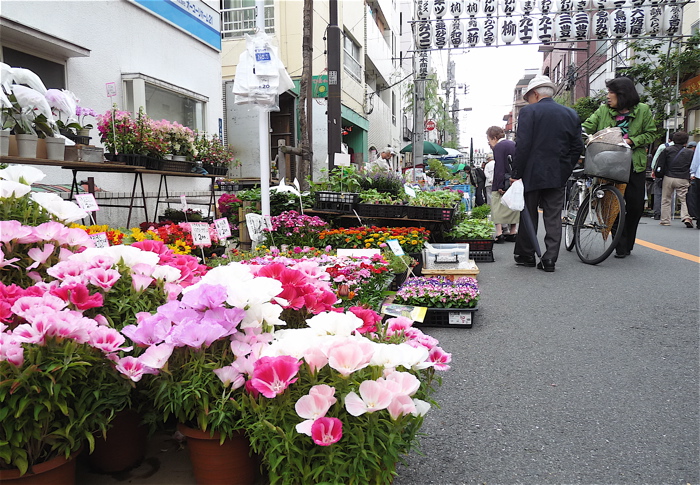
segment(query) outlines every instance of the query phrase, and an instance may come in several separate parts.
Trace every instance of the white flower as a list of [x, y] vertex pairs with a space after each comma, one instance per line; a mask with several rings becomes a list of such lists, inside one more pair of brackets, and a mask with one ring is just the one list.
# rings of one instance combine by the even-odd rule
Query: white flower
[[362, 327], [363, 320], [351, 313], [323, 312], [307, 320], [307, 325], [315, 330], [318, 335], [328, 335], [349, 336], [358, 328]]
[[5, 198], [12, 197], [19, 198], [24, 196], [31, 191], [31, 187], [25, 184], [13, 181], [7, 180], [0, 180], [0, 198]]
[[50, 193], [33, 193], [31, 196], [32, 200], [41, 206], [50, 213], [55, 216], [60, 220], [66, 223], [73, 222], [88, 217], [88, 213], [72, 202], [63, 200], [61, 197], [56, 194]]
[[182, 274], [180, 270], [174, 267], [166, 265], [157, 265], [152, 275], [153, 278], [163, 280], [166, 282], [177, 282], [181, 279]]
[[400, 344], [381, 344], [377, 343], [375, 346], [374, 354], [370, 364], [380, 366], [387, 368], [394, 368], [402, 366], [408, 369], [413, 368], [417, 369], [429, 367], [431, 363], [425, 364], [429, 356], [429, 351], [424, 347], [416, 348], [404, 343]]
[[430, 410], [431, 406], [430, 404], [422, 400], [418, 399], [413, 399], [413, 401], [415, 405], [416, 410], [412, 414], [416, 416], [423, 416]]
[[135, 247], [126, 245], [118, 245], [105, 248], [89, 248], [81, 253], [71, 256], [70, 259], [80, 261], [89, 262], [98, 257], [107, 256], [111, 257], [115, 261], [122, 260], [127, 267], [131, 268], [136, 265], [141, 264], [145, 264], [151, 266], [156, 266], [159, 261], [159, 256], [153, 252], [145, 251]]
[[46, 175], [40, 170], [34, 167], [22, 165], [9, 165], [7, 168], [0, 170], [0, 178], [10, 181], [21, 183], [28, 185], [41, 181]]

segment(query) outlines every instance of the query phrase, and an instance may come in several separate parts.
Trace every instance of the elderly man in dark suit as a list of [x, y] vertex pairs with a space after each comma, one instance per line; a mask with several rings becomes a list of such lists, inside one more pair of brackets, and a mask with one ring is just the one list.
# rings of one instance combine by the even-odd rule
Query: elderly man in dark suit
[[[574, 110], [556, 103], [552, 98], [556, 87], [547, 76], [538, 75], [531, 80], [523, 97], [528, 104], [520, 110], [516, 136], [516, 146], [512, 180], [522, 179], [525, 193], [525, 208], [534, 224], [536, 233], [538, 222], [538, 206], [542, 208], [545, 233], [545, 243], [546, 249], [537, 267], [547, 272], [553, 272], [560, 248], [562, 228], [561, 213], [565, 196], [564, 186], [583, 150], [583, 146], [579, 116]], [[529, 267], [535, 267], [535, 247], [529, 234], [524, 229], [518, 232], [514, 251], [516, 264]]]

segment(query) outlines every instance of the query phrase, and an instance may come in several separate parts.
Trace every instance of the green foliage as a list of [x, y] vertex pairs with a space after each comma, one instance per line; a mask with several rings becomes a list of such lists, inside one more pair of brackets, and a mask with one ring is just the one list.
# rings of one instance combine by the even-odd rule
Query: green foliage
[[459, 240], [466, 239], [492, 239], [495, 226], [489, 219], [483, 219], [471, 218], [461, 222], [453, 227], [447, 234], [451, 238]]
[[[278, 215], [284, 212], [291, 210], [299, 211], [299, 197], [289, 192], [270, 191], [270, 212], [272, 216]], [[236, 192], [236, 196], [243, 202], [260, 202], [262, 199], [260, 187]], [[307, 193], [302, 193], [302, 204], [305, 209], [313, 207], [314, 197]], [[261, 213], [260, 208], [252, 211], [256, 213]]]
[[585, 121], [589, 117], [591, 116], [606, 99], [605, 91], [601, 90], [593, 96], [579, 98], [572, 106], [579, 116], [581, 122]]
[[[625, 75], [632, 77], [635, 82], [644, 86], [644, 91], [641, 95], [642, 100], [650, 105], [658, 126], [662, 126], [664, 121], [675, 115], [676, 109], [680, 109], [683, 104], [687, 107], [698, 106], [700, 102], [700, 89], [692, 92], [677, 93], [676, 86], [693, 77], [700, 69], [700, 57], [698, 53], [700, 46], [700, 31], [682, 43], [673, 45], [664, 41], [651, 39], [641, 39], [631, 43], [630, 47], [635, 53], [630, 59], [632, 65], [624, 70]], [[670, 115], [666, 111], [666, 104], [671, 104]]]
[[28, 195], [27, 196], [17, 197], [12, 196], [4, 198], [0, 198], [0, 220], [5, 221], [15, 220], [20, 222], [25, 225], [36, 226], [49, 221], [53, 219], [50, 213], [40, 205], [32, 201]]
[[428, 207], [452, 208], [462, 199], [459, 193], [447, 190], [437, 190], [435, 191], [418, 191], [415, 197], [410, 200], [410, 205], [415, 206]]
[[363, 191], [373, 190], [381, 193], [385, 193], [395, 197], [400, 197], [404, 193], [403, 188], [404, 182], [400, 175], [394, 172], [382, 172], [384, 171], [371, 174], [360, 178], [359, 182], [360, 186]]
[[473, 208], [471, 212], [471, 219], [487, 219], [490, 213], [491, 209], [488, 204], [484, 204]]
[[310, 185], [312, 193], [318, 191], [349, 192], [354, 193], [360, 192], [361, 187], [361, 180], [363, 177], [354, 165], [349, 167], [335, 167], [330, 173], [326, 169], [322, 169], [323, 176], [319, 181], [315, 182], [310, 181]]
[[390, 194], [380, 192], [375, 189], [367, 189], [369, 190], [362, 191], [359, 196], [362, 203], [373, 204], [393, 205], [393, 204], [403, 202], [399, 199], [396, 199]]
[[0, 361], [0, 454], [0, 468], [18, 468], [23, 475], [32, 466], [60, 455], [68, 457], [88, 441], [90, 453], [94, 446], [94, 433], [104, 433], [116, 413], [128, 404], [131, 387], [130, 382], [119, 376], [113, 366], [100, 351], [86, 344], [80, 344], [71, 339], [47, 337], [45, 345], [25, 344], [24, 363], [20, 366], [15, 366], [6, 361]]
[[450, 179], [451, 175], [450, 171], [446, 168], [442, 162], [436, 159], [430, 159], [428, 163], [429, 165], [429, 171], [432, 175], [431, 176], [437, 179], [442, 180], [446, 180]]

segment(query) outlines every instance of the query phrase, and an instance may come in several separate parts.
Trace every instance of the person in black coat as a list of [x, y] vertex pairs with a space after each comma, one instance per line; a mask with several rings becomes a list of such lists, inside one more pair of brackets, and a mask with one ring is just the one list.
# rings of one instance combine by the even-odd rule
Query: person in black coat
[[485, 197], [484, 193], [486, 178], [485, 174], [482, 168], [478, 166], [475, 166], [472, 171], [472, 173], [475, 183], [476, 193], [475, 198], [475, 202], [476, 206], [479, 206], [485, 204]]
[[[578, 114], [572, 109], [556, 103], [552, 98], [556, 87], [547, 76], [539, 75], [531, 80], [523, 97], [528, 104], [520, 110], [516, 135], [516, 147], [511, 180], [522, 179], [525, 193], [525, 209], [531, 217], [536, 233], [538, 222], [538, 206], [542, 208], [545, 233], [545, 251], [537, 268], [553, 273], [560, 248], [562, 230], [561, 213], [565, 196], [565, 185], [584, 148], [581, 133], [581, 126]], [[535, 267], [534, 253], [535, 249], [533, 239], [537, 236], [528, 234], [525, 229], [518, 232], [514, 251], [516, 265]]]

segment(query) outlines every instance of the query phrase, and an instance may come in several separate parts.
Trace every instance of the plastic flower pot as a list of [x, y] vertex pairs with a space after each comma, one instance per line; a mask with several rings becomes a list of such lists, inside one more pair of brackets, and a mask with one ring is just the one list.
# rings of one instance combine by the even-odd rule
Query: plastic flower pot
[[37, 135], [33, 134], [15, 134], [17, 144], [18, 156], [22, 158], [36, 158], [37, 152], [37, 143], [38, 139]]
[[24, 475], [20, 475], [19, 470], [15, 469], [4, 470], [0, 468], [0, 482], [4, 485], [52, 485], [71, 484], [75, 483], [76, 477], [76, 459], [82, 450], [79, 450], [67, 459], [61, 455], [42, 463], [35, 465]]

